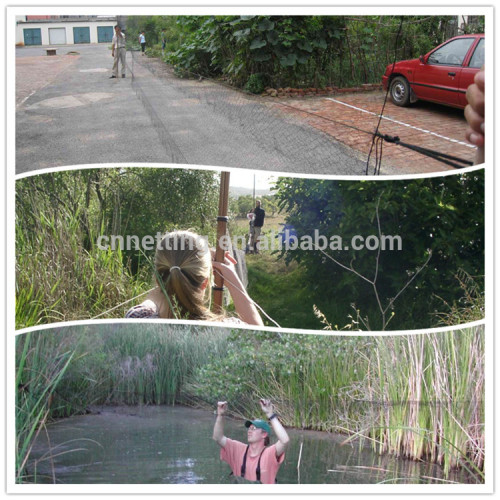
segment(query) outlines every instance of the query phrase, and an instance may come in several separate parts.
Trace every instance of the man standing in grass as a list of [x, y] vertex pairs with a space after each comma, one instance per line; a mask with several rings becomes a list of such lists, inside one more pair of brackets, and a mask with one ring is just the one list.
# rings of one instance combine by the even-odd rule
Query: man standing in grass
[[119, 25], [114, 26], [115, 33], [112, 40], [112, 56], [114, 59], [113, 70], [112, 68], [113, 73], [110, 78], [118, 78], [118, 67], [121, 62], [121, 72], [122, 78], [125, 78], [126, 52], [125, 35], [123, 34]]
[[[224, 416], [227, 410], [227, 402], [218, 402], [217, 409], [217, 416], [212, 437], [221, 447], [220, 458], [230, 465], [233, 475], [250, 481], [266, 484], [274, 484], [280, 465], [284, 462], [285, 452], [289, 442], [289, 436], [274, 412], [272, 403], [268, 400], [261, 399], [259, 402], [262, 410], [267, 417], [271, 425], [264, 420], [259, 419], [246, 421], [247, 433], [247, 444], [228, 438], [224, 435]], [[278, 439], [275, 444], [270, 445], [271, 426]]]
[[253, 226], [254, 231], [253, 232], [253, 247], [254, 253], [259, 253], [258, 244], [262, 228], [264, 224], [265, 212], [261, 207], [261, 201], [256, 199], [256, 207], [251, 211], [254, 215]]

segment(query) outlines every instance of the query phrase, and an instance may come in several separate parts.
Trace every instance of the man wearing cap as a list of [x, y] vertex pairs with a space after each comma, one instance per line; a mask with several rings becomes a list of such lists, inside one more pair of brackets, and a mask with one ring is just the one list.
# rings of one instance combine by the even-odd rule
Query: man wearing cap
[[[272, 484], [276, 482], [276, 477], [279, 467], [283, 463], [287, 446], [290, 438], [274, 412], [272, 403], [268, 400], [261, 399], [259, 402], [263, 412], [267, 415], [268, 421], [259, 419], [246, 421], [247, 433], [247, 444], [228, 438], [224, 435], [224, 416], [227, 410], [227, 402], [218, 402], [217, 409], [217, 415], [212, 438], [221, 446], [220, 459], [228, 463], [235, 476], [242, 477], [251, 482], [259, 482], [265, 484]], [[271, 426], [278, 439], [275, 444], [270, 445]]]

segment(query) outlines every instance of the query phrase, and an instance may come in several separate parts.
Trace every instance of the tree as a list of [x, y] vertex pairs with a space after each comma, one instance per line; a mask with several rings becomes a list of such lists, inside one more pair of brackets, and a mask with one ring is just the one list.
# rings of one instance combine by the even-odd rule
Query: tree
[[[438, 178], [391, 181], [340, 181], [280, 178], [277, 184], [277, 196], [281, 208], [288, 213], [286, 222], [294, 227], [299, 238], [305, 235], [314, 236], [314, 230], [328, 238], [336, 235], [342, 238], [342, 249], [328, 249], [325, 253], [364, 276], [374, 276], [377, 263], [377, 251], [365, 248], [361, 250], [343, 249], [345, 242], [349, 245], [353, 237], [359, 235], [365, 237], [378, 234], [376, 207], [379, 202], [379, 219], [382, 234], [402, 237], [402, 251], [382, 251], [378, 263], [378, 286], [382, 297], [387, 301], [394, 297], [411, 276], [425, 263], [431, 250], [432, 254], [429, 264], [397, 300], [392, 328], [424, 328], [433, 324], [432, 314], [443, 310], [443, 302], [452, 303], [461, 299], [464, 295], [456, 276], [460, 269], [481, 280], [484, 273], [484, 171]], [[370, 318], [377, 318], [378, 306], [371, 286], [354, 273], [346, 270], [317, 250], [290, 250], [282, 249], [281, 258], [298, 261], [307, 271], [312, 295], [316, 293], [318, 306], [331, 322], [343, 324], [339, 311], [346, 317], [352, 305]], [[380, 321], [371, 320], [371, 328], [381, 328]]]

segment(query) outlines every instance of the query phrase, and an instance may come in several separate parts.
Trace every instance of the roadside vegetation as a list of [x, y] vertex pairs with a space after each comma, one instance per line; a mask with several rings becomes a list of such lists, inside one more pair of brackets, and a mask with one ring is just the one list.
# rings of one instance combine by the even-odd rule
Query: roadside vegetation
[[[127, 37], [134, 45], [141, 30], [146, 31], [147, 55], [161, 57], [161, 29], [165, 29], [167, 44], [163, 58], [176, 69], [181, 77], [193, 74], [223, 79], [252, 93], [260, 93], [267, 87], [312, 87], [316, 88], [345, 87], [370, 83], [380, 83], [385, 66], [397, 60], [416, 58], [448, 39], [459, 34], [458, 16], [330, 16], [129, 16], [127, 20]], [[464, 31], [471, 33], [484, 33], [484, 16], [470, 16]]]
[[454, 331], [398, 336], [330, 336], [242, 331], [151, 323], [137, 324], [106, 324], [68, 327], [28, 333], [17, 337], [16, 373], [17, 395], [16, 409], [17, 481], [33, 481], [27, 465], [32, 441], [51, 419], [89, 412], [93, 405], [183, 404], [212, 410], [218, 400], [229, 400], [234, 415], [243, 419], [258, 413], [255, 401], [265, 396], [275, 400], [280, 417], [286, 426], [345, 434], [346, 442], [355, 441], [378, 452], [443, 464], [445, 474], [458, 467], [468, 470], [480, 483], [483, 479], [485, 437], [484, 420], [484, 332], [481, 326]]

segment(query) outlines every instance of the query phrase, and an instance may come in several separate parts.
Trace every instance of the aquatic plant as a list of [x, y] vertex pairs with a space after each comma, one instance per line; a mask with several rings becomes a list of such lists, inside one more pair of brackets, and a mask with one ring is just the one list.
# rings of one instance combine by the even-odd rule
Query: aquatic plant
[[445, 473], [458, 465], [475, 465], [476, 472], [484, 466], [484, 387], [485, 375], [484, 334], [482, 326], [451, 332], [442, 332], [423, 335], [412, 335], [389, 338], [377, 336], [375, 354], [367, 377], [373, 382], [366, 386], [367, 398], [384, 403], [380, 421], [374, 423], [366, 434], [373, 438], [372, 445], [382, 453], [388, 452], [418, 460], [425, 458], [444, 465]]
[[26, 468], [33, 441], [43, 428], [55, 407], [53, 400], [55, 392], [70, 364], [74, 356], [74, 352], [63, 342], [51, 335], [37, 335], [32, 332], [16, 337], [16, 478], [16, 482], [23, 482], [29, 478], [30, 472]]
[[74, 346], [77, 355], [66, 373], [54, 397], [56, 405], [50, 416], [60, 417], [89, 411], [93, 405], [108, 404], [173, 404], [182, 399], [181, 389], [193, 372], [210, 361], [219, 359], [225, 355], [229, 330], [178, 325], [129, 323], [100, 325], [97, 332], [96, 327], [84, 326], [55, 329], [50, 331]]

